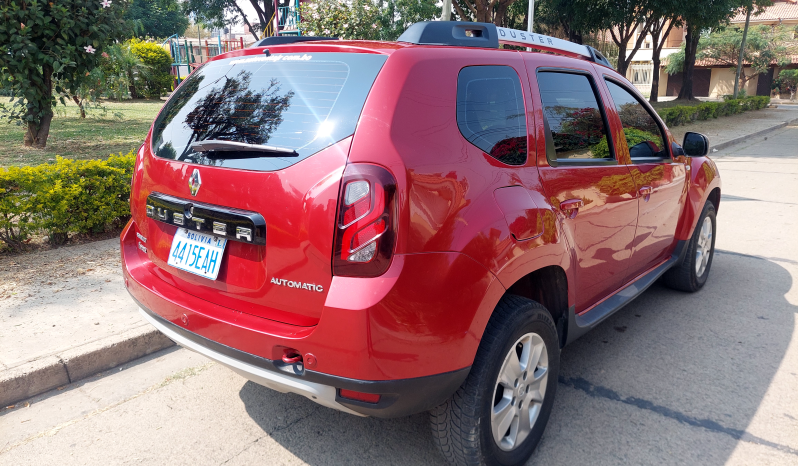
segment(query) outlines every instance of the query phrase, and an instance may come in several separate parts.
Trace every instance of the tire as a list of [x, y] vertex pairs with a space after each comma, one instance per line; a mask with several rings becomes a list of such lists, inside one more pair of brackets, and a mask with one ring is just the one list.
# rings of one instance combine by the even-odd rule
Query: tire
[[[453, 465], [521, 465], [530, 457], [541, 438], [551, 412], [558, 380], [560, 348], [556, 328], [550, 313], [539, 303], [514, 295], [506, 295], [500, 302], [489, 321], [468, 376], [461, 386], [450, 399], [430, 412], [431, 427], [434, 439], [444, 457]], [[505, 426], [510, 418], [509, 427], [497, 440], [493, 432], [502, 430], [493, 426]], [[531, 419], [528, 429], [523, 429], [523, 413]], [[498, 420], [504, 419], [504, 423], [496, 422], [492, 416], [495, 410], [499, 412]], [[536, 359], [534, 371], [526, 371]], [[514, 384], [514, 389], [504, 388]]]
[[[687, 250], [681, 262], [676, 264], [663, 275], [663, 283], [667, 286], [674, 289], [687, 292], [695, 292], [701, 289], [707, 281], [714, 255], [716, 232], [716, 212], [713, 204], [707, 201], [696, 225]], [[709, 231], [709, 238], [705, 236]]]

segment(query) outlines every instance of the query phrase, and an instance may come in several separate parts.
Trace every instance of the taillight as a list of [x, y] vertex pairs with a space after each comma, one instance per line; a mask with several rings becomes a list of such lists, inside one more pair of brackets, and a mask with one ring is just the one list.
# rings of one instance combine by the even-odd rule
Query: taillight
[[346, 276], [371, 277], [383, 274], [389, 267], [393, 253], [396, 239], [396, 223], [395, 202], [396, 182], [393, 176], [385, 168], [368, 164], [349, 164], [344, 173], [341, 188], [334, 246], [333, 275]]

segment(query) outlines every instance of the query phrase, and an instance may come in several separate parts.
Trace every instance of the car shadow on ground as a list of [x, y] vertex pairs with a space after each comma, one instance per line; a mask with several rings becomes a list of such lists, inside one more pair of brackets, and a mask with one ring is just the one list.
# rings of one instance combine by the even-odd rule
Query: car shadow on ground
[[[740, 442], [756, 443], [798, 460], [798, 446], [788, 439], [757, 436], [746, 431], [766, 394], [791, 341], [798, 309], [784, 298], [793, 284], [790, 272], [774, 261], [732, 253], [717, 253], [714, 259], [709, 282], [699, 293], [689, 294], [670, 290], [658, 284], [581, 339], [563, 350], [557, 398], [547, 430], [529, 464], [725, 464]], [[443, 464], [432, 442], [426, 414], [391, 420], [356, 417], [321, 407], [300, 396], [280, 394], [250, 382], [240, 389], [240, 396], [250, 417], [272, 438], [300, 460], [312, 465], [343, 464]], [[274, 419], [275, 405], [294, 405], [296, 415], [292, 420]], [[785, 413], [783, 423], [792, 422]]]

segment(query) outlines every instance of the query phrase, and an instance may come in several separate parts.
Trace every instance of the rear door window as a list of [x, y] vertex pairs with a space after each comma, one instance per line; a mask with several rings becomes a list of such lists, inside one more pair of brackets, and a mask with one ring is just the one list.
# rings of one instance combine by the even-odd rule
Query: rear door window
[[653, 116], [631, 92], [612, 81], [606, 80], [607, 85], [613, 100], [622, 124], [630, 155], [633, 160], [640, 160], [652, 158], [662, 158], [668, 156], [662, 131]]
[[461, 133], [469, 142], [503, 163], [511, 165], [523, 165], [527, 158], [527, 134], [524, 99], [519, 77], [513, 68], [506, 66], [472, 66], [461, 69], [458, 77], [457, 94], [457, 122]]
[[589, 161], [614, 160], [614, 153], [612, 145], [608, 138], [607, 125], [597, 95], [596, 89], [591, 78], [584, 74], [542, 71], [537, 73], [537, 78], [544, 112], [554, 144], [557, 160]]
[[[379, 71], [387, 59], [385, 55], [353, 53], [301, 53], [235, 57], [210, 62], [198, 69], [188, 78], [164, 107], [154, 124], [152, 143], [154, 154], [159, 157], [198, 164], [251, 170], [270, 171], [285, 168], [353, 134], [366, 98]], [[192, 143], [212, 140], [276, 147], [282, 150], [273, 152], [226, 150], [194, 150]]]

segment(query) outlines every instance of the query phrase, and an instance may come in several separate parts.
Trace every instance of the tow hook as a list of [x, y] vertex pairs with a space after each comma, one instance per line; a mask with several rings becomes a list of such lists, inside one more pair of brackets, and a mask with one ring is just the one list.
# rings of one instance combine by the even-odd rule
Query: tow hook
[[282, 361], [287, 364], [302, 364], [302, 355], [297, 351], [293, 349], [285, 349], [282, 357]]

